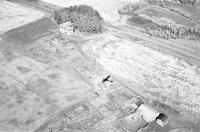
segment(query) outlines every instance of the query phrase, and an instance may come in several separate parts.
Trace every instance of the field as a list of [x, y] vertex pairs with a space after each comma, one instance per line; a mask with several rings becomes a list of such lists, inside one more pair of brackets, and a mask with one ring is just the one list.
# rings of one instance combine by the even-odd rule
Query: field
[[57, 26], [55, 22], [54, 22], [52, 18], [48, 17], [44, 17], [35, 21], [20, 27], [13, 29], [9, 31], [8, 31], [0, 36], [2, 39], [8, 43], [14, 43], [19, 46], [22, 45], [27, 45], [38, 39], [40, 39], [42, 37], [54, 34], [57, 30]]
[[140, 16], [135, 16], [137, 15], [133, 16], [135, 15], [131, 16], [132, 17], [128, 19], [127, 22], [129, 25], [139, 28], [141, 30], [146, 31], [146, 29], [150, 28], [154, 29], [158, 29], [160, 26], [152, 21], [144, 18]]
[[199, 23], [200, 21], [199, 22], [200, 16], [200, 10], [198, 5], [194, 7], [195, 6], [188, 5], [190, 6], [185, 6], [181, 4], [176, 3], [178, 4], [176, 4], [166, 3], [166, 7], [171, 10], [181, 14], [182, 15], [186, 17], [190, 18], [194, 21]]
[[171, 26], [169, 25], [180, 26], [191, 27], [195, 25], [195, 23], [194, 23], [182, 16], [176, 13], [171, 11], [164, 8], [163, 8], [156, 6], [149, 6], [147, 7], [137, 11], [137, 15], [138, 13], [139, 15], [144, 17], [145, 18], [152, 20], [152, 21], [162, 25], [167, 25]]
[[[190, 40], [187, 38], [172, 40], [159, 37], [151, 36], [145, 32], [137, 29], [144, 29], [162, 24], [167, 24], [187, 26], [193, 26], [193, 20], [190, 21], [187, 17], [168, 9], [151, 5], [142, 9], [138, 10], [138, 16], [120, 16], [117, 11], [119, 7], [128, 4], [132, 0], [108, 0], [42, 0], [44, 5], [48, 8], [48, 3], [63, 7], [79, 4], [87, 4], [99, 11], [105, 22], [105, 32], [102, 33], [84, 36], [84, 34], [68, 35], [58, 32], [58, 26], [52, 18], [41, 11], [31, 8], [25, 4], [18, 5], [4, 0], [0, 2], [0, 13], [4, 15], [0, 20], [0, 26], [2, 26], [0, 33], [0, 120], [0, 131], [5, 132], [123, 132], [132, 128], [131, 132], [172, 132], [173, 130], [181, 128], [188, 132], [199, 132], [200, 116], [199, 110], [200, 106], [200, 66], [199, 49], [195, 47], [199, 46], [199, 40]], [[163, 128], [154, 122], [148, 123], [140, 115], [128, 124], [126, 118], [129, 115], [135, 113], [136, 109], [134, 105], [139, 99], [150, 105], [159, 112], [167, 114], [170, 120], [168, 124]], [[166, 22], [161, 23], [157, 18], [161, 18]], [[139, 0], [135, 0], [131, 3], [139, 2]], [[127, 18], [132, 23], [127, 23]]]
[[[21, 132], [34, 131], [43, 131], [41, 127], [43, 124], [48, 123], [53, 118], [56, 122], [56, 117], [53, 116], [61, 112], [62, 109], [82, 100], [82, 99], [95, 91], [95, 87], [92, 86], [101, 81], [101, 74], [95, 66], [84, 60], [76, 48], [67, 41], [65, 43], [60, 41], [60, 37], [54, 36], [35, 42], [31, 45], [16, 46], [11, 44], [9, 47], [5, 45], [1, 45], [0, 56], [1, 56], [0, 67], [0, 84], [1, 88], [0, 92], [1, 118], [0, 127], [2, 132], [9, 132], [13, 130]], [[87, 82], [91, 79], [94, 84]], [[13, 46], [16, 48], [11, 48]]]
[[139, 45], [135, 42], [130, 43], [130, 42], [117, 38], [113, 36], [109, 36], [101, 39], [93, 40], [90, 43], [83, 46], [83, 50], [86, 55], [94, 59], [103, 67], [110, 73], [119, 79], [123, 80], [125, 84], [129, 85], [129, 86], [142, 95], [146, 97], [158, 100], [175, 108], [181, 112], [186, 110], [190, 110], [191, 112], [198, 113], [199, 103], [199, 95], [200, 91], [199, 88], [200, 84], [199, 83], [200, 77], [199, 70], [198, 66], [192, 65], [194, 66], [189, 65], [183, 61], [179, 60], [168, 55], [163, 54], [157, 51], [152, 50], [146, 47]]
[[[197, 6], [191, 7], [193, 6], [188, 5], [184, 5], [172, 3], [168, 3], [166, 2], [163, 7], [159, 7], [158, 5], [151, 5], [144, 7], [140, 9], [135, 12], [137, 15], [133, 15], [121, 20], [126, 22], [127, 23], [123, 25], [130, 28], [129, 26], [133, 27], [133, 29], [144, 31], [151, 36], [163, 38], [167, 39], [169, 39], [164, 41], [171, 44], [169, 45], [173, 45], [182, 48], [182, 47], [198, 54], [200, 49], [199, 36], [199, 22], [198, 17], [199, 7]], [[158, 42], [159, 41], [155, 39], [154, 42]], [[163, 42], [159, 42], [161, 45]], [[155, 38], [150, 38], [152, 40]], [[191, 29], [190, 31], [188, 30]]]
[[[187, 103], [192, 100], [191, 88], [186, 91], [188, 99], [183, 101], [182, 94], [173, 93], [171, 90], [173, 83], [177, 81], [183, 84], [183, 80], [181, 80], [174, 75], [177, 70], [182, 70], [184, 75], [179, 75], [185, 79], [189, 73], [191, 77], [199, 75], [187, 64], [171, 57], [145, 47], [119, 39], [114, 36], [105, 34], [89, 41], [71, 42], [63, 38], [59, 35], [45, 37], [38, 40], [29, 45], [18, 45], [13, 44], [7, 45], [2, 44], [0, 53], [1, 61], [0, 65], [1, 101], [1, 118], [0, 127], [2, 131], [9, 132], [12, 130], [23, 132], [31, 131], [36, 132], [42, 132], [57, 131], [61, 129], [74, 132], [97, 132], [110, 130], [110, 132], [119, 131], [123, 131], [118, 122], [119, 110], [126, 108], [126, 104], [130, 98], [138, 98], [138, 95], [133, 92], [114, 79], [112, 83], [108, 82], [102, 82], [103, 78], [109, 75], [114, 75], [117, 79], [121, 80], [134, 91], [144, 96], [146, 101], [158, 100], [178, 109], [182, 112], [189, 107]], [[192, 127], [193, 124], [179, 117], [175, 110], [171, 109], [164, 105], [162, 105], [171, 117], [175, 117], [166, 129], [167, 130], [177, 128], [174, 126], [185, 126]], [[191, 83], [195, 82], [194, 88], [199, 85], [198, 80], [191, 78], [190, 82], [186, 82], [182, 85], [174, 84], [174, 91], [181, 88], [189, 87]], [[149, 132], [154, 130], [158, 131], [163, 130], [154, 123], [149, 125], [145, 130]], [[160, 81], [157, 77], [161, 77], [163, 83], [160, 88], [156, 87]], [[80, 51], [79, 46], [81, 46], [84, 54], [91, 59], [88, 61]], [[197, 107], [192, 107], [191, 112], [195, 113]], [[174, 100], [176, 94], [180, 100]], [[95, 64], [92, 60], [99, 62]], [[192, 102], [194, 103], [198, 105], [198, 102]], [[196, 89], [195, 94], [199, 91]], [[99, 68], [99, 64], [103, 67]], [[166, 82], [169, 78], [170, 82]], [[158, 95], [157, 91], [161, 92]]]
[[12, 3], [4, 0], [2, 1], [0, 1], [0, 20], [0, 25], [1, 29], [0, 30], [0, 34], [1, 34], [11, 29], [13, 29], [26, 24], [32, 22], [41, 18], [44, 16], [44, 13], [34, 9], [29, 8]]

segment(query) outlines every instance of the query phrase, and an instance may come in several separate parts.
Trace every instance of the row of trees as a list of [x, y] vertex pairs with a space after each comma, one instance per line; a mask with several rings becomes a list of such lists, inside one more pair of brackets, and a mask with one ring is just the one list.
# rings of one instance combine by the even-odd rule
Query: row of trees
[[178, 39], [180, 36], [179, 30], [175, 30], [166, 26], [158, 26], [158, 28], [148, 28], [146, 29], [147, 33], [151, 35], [152, 36], [156, 36], [166, 39]]
[[74, 5], [76, 6], [72, 6], [55, 11], [55, 19], [58, 24], [60, 24], [64, 23], [68, 21], [70, 21], [75, 24], [75, 26], [78, 30], [82, 32], [97, 33], [102, 31], [103, 22], [103, 18], [100, 15], [98, 11], [93, 9], [91, 6], [85, 5]]
[[172, 2], [185, 4], [189, 4], [193, 5], [197, 3], [197, 0], [148, 0], [148, 2], [152, 4], [156, 4], [161, 5], [166, 2]]
[[179, 0], [179, 2], [185, 4], [189, 4], [193, 5], [196, 4], [196, 0]]
[[[37, 3], [37, 2], [40, 2], [40, 0], [24, 0], [26, 2], [27, 1], [27, 2], [36, 2]], [[7, 0], [7, 1], [11, 1], [12, 2], [12, 1], [16, 1], [16, 0]], [[24, 1], [22, 0], [22, 1]]]
[[150, 27], [146, 29], [147, 33], [153, 36], [156, 36], [161, 37], [167, 39], [177, 39], [183, 36], [193, 35], [200, 36], [200, 29], [197, 27], [176, 27], [160, 26], [159, 25], [157, 26], [152, 28]]

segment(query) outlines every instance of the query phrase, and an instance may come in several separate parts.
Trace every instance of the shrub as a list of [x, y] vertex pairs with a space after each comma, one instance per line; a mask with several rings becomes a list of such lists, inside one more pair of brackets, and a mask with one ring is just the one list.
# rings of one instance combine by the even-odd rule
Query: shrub
[[59, 25], [65, 22], [70, 21], [75, 24], [75, 26], [79, 31], [83, 32], [96, 33], [101, 32], [102, 28], [103, 19], [102, 18], [98, 12], [98, 11], [93, 9], [91, 6], [85, 5], [78, 5], [80, 6], [75, 5], [77, 6], [73, 6], [66, 8], [65, 8], [55, 11], [55, 19]]

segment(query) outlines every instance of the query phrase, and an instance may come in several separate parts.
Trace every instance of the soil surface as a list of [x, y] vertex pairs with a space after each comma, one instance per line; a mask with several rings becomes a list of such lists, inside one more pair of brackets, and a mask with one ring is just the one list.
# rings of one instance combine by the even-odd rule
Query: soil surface
[[[175, 40], [171, 39], [165, 39], [155, 36], [151, 36], [136, 26], [127, 24], [127, 16], [119, 16], [117, 9], [124, 5], [130, 4], [130, 0], [110, 1], [99, 0], [94, 2], [90, 0], [83, 1], [43, 0], [47, 4], [54, 4], [57, 6], [69, 6], [79, 4], [87, 4], [92, 6], [99, 11], [105, 21], [105, 32], [93, 35], [75, 34], [70, 35], [62, 34], [58, 31], [58, 25], [54, 22], [53, 18], [36, 7], [31, 8], [30, 5], [14, 3], [3, 0], [0, 4], [0, 20], [0, 41], [0, 131], [5, 132], [128, 132], [173, 132], [177, 131], [182, 132], [199, 132], [200, 86], [200, 71], [199, 66], [200, 62], [198, 50], [199, 41], [197, 39], [181, 38]], [[145, 19], [150, 19], [146, 11], [150, 10], [155, 16], [151, 18], [152, 22], [158, 22], [156, 17], [166, 17], [165, 25], [170, 18], [175, 22], [179, 23], [176, 17], [181, 15], [181, 24], [197, 22], [191, 14], [191, 21], [181, 13], [186, 12], [193, 14], [191, 10], [190, 5], [185, 7], [180, 5], [176, 8], [169, 3], [165, 3], [165, 6], [151, 5], [140, 10], [138, 14]], [[164, 127], [160, 127], [155, 121], [147, 123], [137, 111], [135, 103], [139, 100], [141, 100], [159, 112], [164, 113], [169, 117], [169, 122]], [[183, 11], [175, 14], [170, 14], [174, 9]], [[189, 44], [193, 45], [193, 47], [187, 45]], [[132, 1], [135, 3], [140, 1]]]

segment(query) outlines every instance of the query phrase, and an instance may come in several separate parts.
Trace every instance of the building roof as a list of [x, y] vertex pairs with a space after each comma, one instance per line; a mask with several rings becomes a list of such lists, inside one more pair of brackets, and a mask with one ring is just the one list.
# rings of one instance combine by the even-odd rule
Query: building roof
[[154, 109], [148, 105], [144, 104], [141, 104], [137, 110], [138, 112], [139, 110], [142, 114], [144, 120], [148, 122], [151, 122], [156, 119], [156, 117], [160, 116], [159, 115], [159, 112]]
[[158, 117], [155, 119], [159, 120], [158, 119], [162, 121], [163, 122], [167, 121], [168, 120], [168, 116], [162, 113], [160, 113]]
[[59, 27], [66, 28], [74, 28], [75, 24], [69, 21], [64, 23], [63, 23], [59, 25]]
[[156, 123], [162, 127], [164, 127], [168, 122], [168, 118], [165, 114], [161, 113], [156, 119]]

